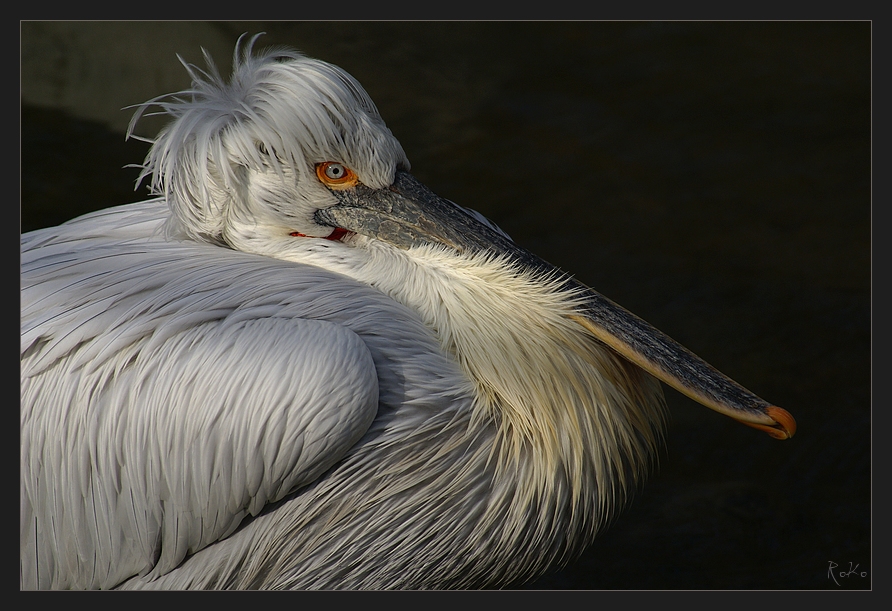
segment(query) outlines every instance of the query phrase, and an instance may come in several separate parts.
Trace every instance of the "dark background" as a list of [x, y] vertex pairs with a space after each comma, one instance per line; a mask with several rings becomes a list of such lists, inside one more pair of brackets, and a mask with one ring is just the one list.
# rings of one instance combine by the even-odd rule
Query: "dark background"
[[[720, 416], [667, 388], [672, 420], [658, 470], [615, 524], [576, 563], [529, 586], [546, 589], [871, 589], [871, 23], [861, 22], [27, 22], [22, 24], [21, 231], [56, 224], [90, 210], [144, 199], [146, 190], [132, 190], [137, 171], [121, 167], [142, 161], [147, 145], [122, 139], [131, 112], [120, 108], [189, 86], [175, 53], [201, 63], [200, 46], [205, 45], [226, 72], [237, 35], [266, 31], [259, 44], [286, 44], [346, 68], [365, 86], [409, 156], [415, 175], [437, 193], [491, 217], [521, 244], [646, 319], [761, 396], [789, 410], [799, 422], [797, 437], [783, 443]], [[831, 562], [859, 573], [835, 582], [827, 576]], [[152, 137], [159, 124], [149, 122], [138, 134]]]

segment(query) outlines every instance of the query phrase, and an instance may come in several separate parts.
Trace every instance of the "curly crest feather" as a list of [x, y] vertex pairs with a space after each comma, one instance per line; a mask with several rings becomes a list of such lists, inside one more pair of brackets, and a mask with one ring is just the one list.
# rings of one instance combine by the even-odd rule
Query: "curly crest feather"
[[151, 192], [164, 196], [173, 213], [167, 230], [204, 241], [227, 242], [226, 227], [230, 218], [255, 218], [269, 210], [236, 210], [248, 199], [239, 196], [240, 190], [249, 189], [252, 176], [257, 173], [273, 173], [279, 184], [274, 188], [286, 197], [266, 198], [272, 209], [284, 217], [299, 217], [302, 200], [308, 200], [306, 190], [296, 186], [312, 176], [314, 164], [334, 160], [350, 166], [366, 185], [379, 188], [391, 183], [396, 169], [409, 169], [409, 163], [401, 146], [385, 124], [371, 98], [354, 78], [337, 66], [305, 56], [293, 49], [272, 47], [255, 54], [252, 49], [260, 33], [243, 44], [243, 35], [235, 48], [231, 80], [225, 82], [206, 50], [202, 49], [208, 69], [203, 70], [179, 58], [192, 78], [192, 88], [177, 93], [162, 95], [137, 106], [127, 132], [130, 138], [140, 118], [156, 108], [151, 114], [168, 114], [173, 120], [158, 134], [142, 167], [139, 183], [149, 177]]

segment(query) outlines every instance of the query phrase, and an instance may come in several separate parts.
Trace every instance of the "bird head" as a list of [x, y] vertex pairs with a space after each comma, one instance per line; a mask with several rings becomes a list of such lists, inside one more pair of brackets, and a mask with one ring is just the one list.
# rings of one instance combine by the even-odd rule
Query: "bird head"
[[206, 71], [181, 60], [192, 78], [191, 89], [159, 97], [138, 106], [129, 126], [128, 138], [141, 117], [154, 108], [173, 118], [154, 140], [138, 180], [150, 179], [150, 190], [166, 198], [172, 213], [169, 230], [193, 239], [218, 243], [231, 243], [250, 235], [261, 240], [265, 234], [296, 234], [313, 237], [328, 237], [332, 228], [317, 222], [315, 212], [337, 203], [331, 191], [356, 181], [376, 190], [391, 185], [397, 170], [409, 170], [409, 163], [400, 144], [385, 125], [372, 100], [356, 80], [337, 66], [304, 56], [288, 48], [271, 48], [255, 55], [252, 50], [258, 35], [236, 47], [232, 79], [224, 80], [205, 50]]

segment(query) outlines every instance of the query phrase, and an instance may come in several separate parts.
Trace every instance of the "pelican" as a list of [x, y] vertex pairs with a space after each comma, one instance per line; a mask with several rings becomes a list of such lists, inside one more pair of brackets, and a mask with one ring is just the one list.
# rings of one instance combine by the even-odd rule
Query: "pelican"
[[404, 589], [512, 587], [575, 558], [619, 511], [651, 468], [665, 429], [662, 382], [720, 413], [783, 440], [796, 432], [793, 416], [735, 383], [652, 326], [519, 246], [484, 216], [437, 196], [413, 177], [404, 151], [359, 83], [340, 68], [284, 47], [254, 51], [255, 36], [236, 43], [232, 78], [224, 80], [205, 50], [206, 69], [182, 62], [192, 78], [192, 88], [138, 105], [128, 135], [142, 116], [154, 111], [170, 117], [141, 166], [153, 198], [104, 210], [21, 236], [21, 471], [20, 584], [23, 589]]

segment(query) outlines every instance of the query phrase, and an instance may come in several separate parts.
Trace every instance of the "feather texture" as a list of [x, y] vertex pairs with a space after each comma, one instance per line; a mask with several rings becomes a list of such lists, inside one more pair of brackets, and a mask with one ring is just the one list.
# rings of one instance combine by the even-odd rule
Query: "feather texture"
[[173, 120], [155, 141], [143, 169], [158, 198], [114, 208], [22, 236], [21, 580], [24, 588], [411, 588], [504, 586], [530, 579], [574, 557], [619, 509], [650, 466], [661, 435], [663, 403], [658, 382], [602, 345], [578, 322], [579, 296], [496, 253], [461, 253], [436, 245], [402, 248], [359, 234], [324, 240], [333, 228], [318, 225], [313, 212], [338, 202], [314, 174], [315, 164], [331, 160], [351, 167], [364, 185], [385, 189], [409, 162], [357, 82], [335, 67], [284, 49], [252, 54], [253, 39], [236, 57], [233, 79], [225, 84], [211, 64], [205, 73], [192, 66], [193, 88], [140, 106], [134, 119], [156, 105]]

